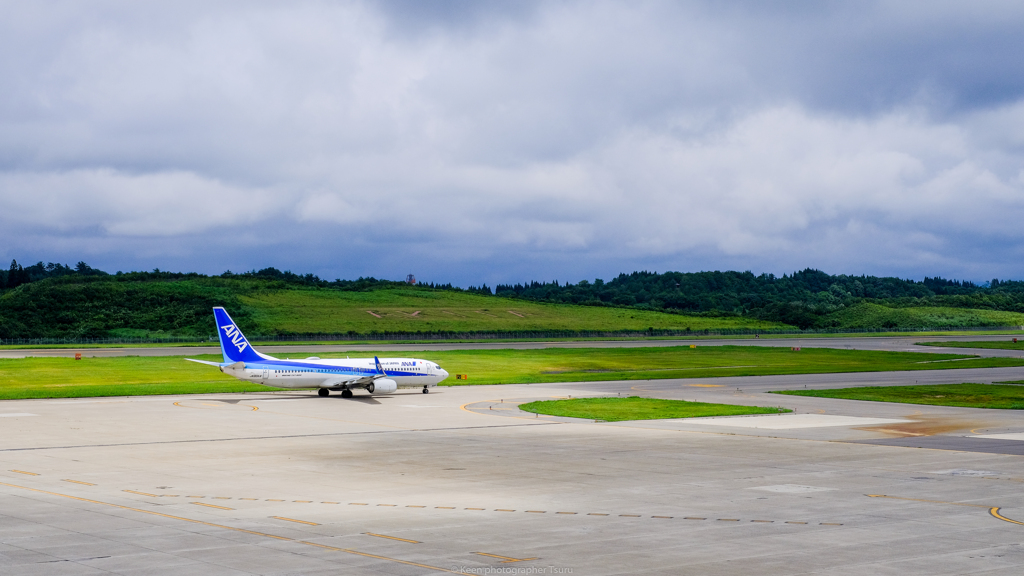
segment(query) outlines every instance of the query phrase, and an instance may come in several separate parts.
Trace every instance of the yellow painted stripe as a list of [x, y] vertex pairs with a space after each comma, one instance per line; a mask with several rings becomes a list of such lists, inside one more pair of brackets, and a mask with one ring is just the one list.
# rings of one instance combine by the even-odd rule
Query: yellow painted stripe
[[668, 516], [652, 516], [652, 518], [670, 519], [674, 517]]
[[603, 513], [588, 513], [588, 515], [601, 516], [609, 516], [609, 514]]
[[804, 525], [808, 524], [807, 522], [795, 521], [788, 521], [785, 523], [790, 524], [804, 524]]
[[510, 512], [515, 512], [515, 510], [511, 509], [495, 509], [495, 511]]
[[1003, 516], [999, 513], [1000, 507], [991, 507], [989, 511], [992, 516], [996, 518], [1007, 522], [1016, 524], [1020, 525], [1024, 525], [1024, 522], [1013, 520]]
[[393, 504], [379, 504], [376, 506], [381, 507], [394, 507], [398, 505]]
[[478, 508], [472, 507], [463, 508], [466, 510], [476, 510], [478, 511], [485, 510], [485, 508]]
[[312, 522], [276, 516], [272, 516], [271, 518], [282, 520], [316, 526], [321, 524]]
[[751, 520], [751, 522], [758, 523], [772, 523], [775, 521], [767, 520]]
[[157, 516], [244, 533], [256, 535], [284, 541], [293, 541], [330, 550], [388, 561], [444, 572], [458, 574], [458, 572], [423, 564], [382, 556], [361, 552], [351, 549], [343, 549], [305, 541], [295, 540], [291, 538], [234, 527], [177, 516], [105, 502], [11, 484], [0, 481], [0, 485], [77, 500], [85, 502]]
[[479, 552], [474, 552], [474, 554], [482, 555], [484, 556], [501, 559], [504, 560], [517, 560], [517, 559], [510, 557], [503, 556], [494, 554]]
[[737, 522], [740, 520], [738, 519], [727, 519], [729, 518], [723, 519], [721, 518], [717, 520], [720, 521], [733, 521]]
[[373, 533], [365, 533], [366, 535], [393, 540], [401, 541], [409, 543], [422, 543], [418, 541], [391, 536], [381, 534]]
[[320, 503], [327, 504], [340, 504], [340, 502], [326, 501], [324, 501]]
[[198, 502], [192, 502], [189, 504], [199, 505], [201, 506], [213, 508], [225, 510], [235, 510], [232, 508], [221, 506]]
[[488, 553], [478, 552], [473, 552], [476, 554], [499, 559], [504, 560], [499, 563], [509, 563], [520, 562], [524, 561], [537, 560], [537, 557], [529, 558], [515, 558], [492, 554]]
[[623, 517], [641, 517], [641, 515], [635, 514], [621, 514], [618, 516]]
[[414, 508], [426, 508], [426, 506], [416, 505], [409, 505], [405, 507]]
[[365, 506], [369, 504], [365, 503], [349, 503], [349, 505], [356, 505]]
[[105, 502], [27, 487], [0, 482], [1, 485], [72, 499], [85, 502], [148, 514], [173, 519], [230, 530], [262, 536], [280, 540], [293, 540], [290, 538], [284, 537], [243, 529], [177, 516]]
[[438, 509], [455, 509], [455, 507], [451, 507], [439, 506], [434, 508]]
[[684, 519], [693, 520], [706, 520], [706, 518], [704, 517], [684, 517]]
[[79, 484], [91, 486], [95, 486], [97, 484], [92, 483], [74, 480], [68, 479], [62, 479], [62, 481]]
[[530, 513], [546, 513], [546, 511], [545, 511], [528, 510], [525, 512]]
[[256, 501], [260, 499], [255, 498], [239, 498], [239, 500], [250, 501]]
[[212, 497], [212, 499], [231, 499], [231, 497]]
[[574, 515], [578, 513], [574, 512], [556, 512], [556, 514], [559, 514]]
[[127, 490], [122, 490], [125, 492], [137, 494], [146, 496], [151, 497], [160, 497], [157, 495], [133, 490], [129, 490], [125, 489]]
[[464, 573], [433, 566], [382, 556], [361, 552], [351, 549], [344, 549], [306, 541], [296, 541], [296, 542], [329, 550], [342, 552], [361, 556], [389, 561], [442, 572], [457, 574], [462, 574]]
[[886, 495], [867, 494], [867, 496], [874, 498], [881, 498], [902, 500], [944, 504], [961, 506], [985, 508], [992, 508], [987, 505], [983, 505], [964, 503], [953, 502], [933, 500], [901, 497]]
[[9, 470], [13, 472], [22, 474], [35, 476], [39, 476], [41, 474], [26, 471], [16, 470]]

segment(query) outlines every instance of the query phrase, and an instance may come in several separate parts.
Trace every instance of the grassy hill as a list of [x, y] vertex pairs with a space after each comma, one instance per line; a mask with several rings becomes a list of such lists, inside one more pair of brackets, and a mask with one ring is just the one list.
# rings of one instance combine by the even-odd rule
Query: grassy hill
[[393, 332], [542, 331], [642, 331], [651, 328], [660, 330], [751, 329], [786, 328], [783, 324], [748, 318], [691, 316], [636, 309], [530, 302], [451, 290], [391, 286], [346, 290], [292, 285], [275, 281], [203, 277], [138, 280], [109, 276], [52, 278], [20, 286], [0, 296], [0, 338], [78, 337], [148, 337], [171, 335], [206, 337], [215, 334], [211, 306], [225, 306], [242, 329], [251, 335], [299, 334], [361, 334]]
[[[110, 275], [81, 266], [82, 273], [69, 268], [53, 269], [62, 275], [35, 279], [0, 292], [0, 338], [145, 338], [176, 336], [204, 339], [215, 334], [210, 308], [224, 305], [242, 329], [251, 335], [354, 335], [359, 334], [513, 332], [543, 333], [672, 330], [676, 331], [792, 329], [796, 327], [847, 331], [866, 330], [1024, 326], [1024, 311], [1007, 294], [969, 295], [973, 300], [955, 300], [966, 296], [951, 295], [951, 307], [925, 298], [904, 297], [875, 302], [824, 292], [815, 297], [823, 302], [782, 301], [785, 294], [776, 294], [766, 308], [745, 310], [727, 307], [685, 312], [679, 308], [654, 308], [649, 302], [617, 303], [586, 299], [586, 305], [531, 299], [507, 292], [510, 296], [491, 295], [486, 286], [462, 290], [446, 286], [410, 286], [403, 283], [366, 279], [326, 282], [311, 275], [301, 276], [277, 271], [213, 276], [159, 272]], [[724, 287], [706, 294], [729, 295]], [[678, 292], [683, 287], [673, 284], [671, 289]]]
[[348, 292], [285, 290], [239, 296], [240, 302], [251, 311], [251, 318], [261, 329], [298, 333], [309, 332], [320, 333], [423, 332], [446, 331], [584, 331], [668, 329], [677, 330], [694, 330], [736, 328], [760, 329], [786, 327], [782, 324], [738, 317], [700, 317], [624, 308], [610, 308], [541, 303], [449, 291], [440, 291], [409, 288]]
[[882, 328], [905, 329], [949, 327], [1020, 326], [1024, 325], [1024, 313], [994, 310], [945, 307], [889, 307], [871, 303], [860, 303], [829, 314], [822, 323], [829, 324], [845, 329], [875, 329]]

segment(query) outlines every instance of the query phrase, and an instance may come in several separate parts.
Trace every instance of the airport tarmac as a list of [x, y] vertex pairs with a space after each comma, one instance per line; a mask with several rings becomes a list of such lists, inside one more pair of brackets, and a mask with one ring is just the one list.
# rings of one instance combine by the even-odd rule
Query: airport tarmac
[[[1008, 369], [524, 385], [441, 387], [427, 396], [414, 390], [381, 397], [321, 398], [302, 392], [0, 402], [0, 574], [261, 575], [377, 574], [591, 574], [707, 575], [1020, 574], [1024, 569], [1024, 457], [1024, 413], [1013, 411], [903, 405], [766, 394], [766, 390], [931, 379], [951, 381], [1023, 378], [1024, 368]], [[521, 402], [555, 397], [629, 394], [793, 408], [791, 415], [607, 423], [532, 415], [517, 409]], [[949, 444], [918, 448], [891, 442], [931, 439]]]
[[[846, 349], [970, 354], [987, 357], [1024, 357], [1024, 350], [1009, 350], [918, 346], [917, 342], [972, 341], [1012, 341], [1013, 335], [939, 336], [918, 336], [909, 335], [896, 337], [805, 337], [731, 339], [727, 338], [699, 339], [653, 339], [511, 342], [381, 343], [377, 344], [287, 345], [264, 345], [258, 346], [270, 355], [283, 355], [291, 353], [360, 352], [374, 351], [387, 352], [513, 349], [576, 348], [629, 348], [633, 347], [712, 346], [818, 347]], [[73, 357], [77, 352], [87, 356], [105, 357], [116, 356], [174, 356], [221, 353], [219, 346], [172, 346], [174, 347], [19, 349], [0, 349], [0, 358], [47, 357]]]

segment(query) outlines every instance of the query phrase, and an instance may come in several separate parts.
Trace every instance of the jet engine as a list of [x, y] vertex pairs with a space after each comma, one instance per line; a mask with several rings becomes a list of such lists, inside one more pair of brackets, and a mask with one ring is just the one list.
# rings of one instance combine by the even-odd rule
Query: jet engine
[[398, 388], [397, 384], [394, 380], [386, 378], [380, 378], [366, 386], [366, 390], [373, 394], [386, 394], [395, 392]]

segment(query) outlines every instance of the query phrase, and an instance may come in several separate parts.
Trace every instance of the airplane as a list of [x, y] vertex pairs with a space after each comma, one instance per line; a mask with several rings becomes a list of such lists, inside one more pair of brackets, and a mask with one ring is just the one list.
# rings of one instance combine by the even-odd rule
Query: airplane
[[280, 359], [260, 353], [253, 348], [223, 307], [213, 307], [224, 362], [213, 362], [187, 358], [185, 360], [218, 367], [223, 372], [244, 381], [280, 388], [316, 388], [320, 397], [329, 396], [331, 390], [340, 391], [343, 398], [352, 398], [354, 389], [362, 389], [372, 394], [390, 394], [401, 388], [421, 388], [424, 395], [450, 374], [434, 362], [412, 358], [323, 359], [312, 357], [298, 360]]

